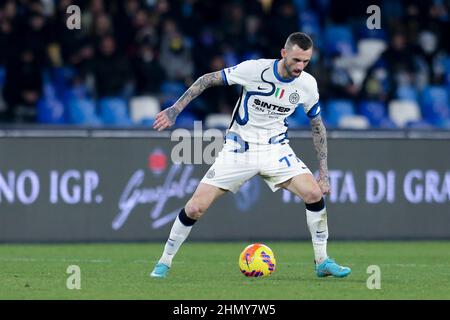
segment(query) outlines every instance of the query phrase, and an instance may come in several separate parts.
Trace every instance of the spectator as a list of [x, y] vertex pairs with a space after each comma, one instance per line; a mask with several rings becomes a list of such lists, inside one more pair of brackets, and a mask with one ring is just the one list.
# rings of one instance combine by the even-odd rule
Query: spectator
[[76, 29], [71, 30], [66, 27], [66, 20], [68, 17], [66, 10], [67, 6], [71, 5], [71, 0], [64, 0], [59, 3], [57, 10], [56, 21], [54, 22], [55, 36], [55, 41], [58, 45], [59, 49], [59, 53], [61, 57], [63, 65], [67, 66], [71, 66], [75, 68], [80, 78], [84, 79], [92, 67], [91, 64], [95, 54], [95, 52], [92, 40], [87, 32], [82, 27], [80, 30]]
[[252, 54], [262, 56], [263, 52], [266, 52], [268, 47], [268, 39], [264, 35], [262, 31], [262, 22], [260, 18], [256, 16], [248, 16], [245, 21], [245, 35], [243, 38], [243, 48], [244, 54], [250, 55]]
[[[60, 99], [65, 87], [76, 83], [91, 90], [89, 94], [99, 97], [132, 93], [129, 84], [135, 83], [135, 94], [159, 95], [163, 106], [172, 104], [196, 78], [206, 73], [235, 65], [244, 60], [265, 57], [278, 58], [287, 35], [309, 25], [315, 41], [315, 50], [307, 71], [315, 75], [323, 99], [368, 99], [381, 101], [387, 104], [393, 99], [399, 86], [418, 91], [428, 85], [449, 85], [449, 43], [445, 34], [450, 22], [447, 2], [438, 0], [427, 3], [417, 0], [376, 0], [372, 3], [382, 8], [382, 30], [365, 31], [366, 16], [364, 3], [343, 6], [339, 1], [299, 1], [295, 0], [261, 1], [226, 0], [219, 2], [203, 0], [107, 0], [61, 0], [57, 1], [23, 0], [19, 1], [7, 0], [0, 3], [0, 74], [6, 69], [6, 82], [3, 89], [8, 107], [8, 118], [23, 121], [23, 116], [15, 116], [18, 109], [34, 110], [33, 103], [40, 94], [44, 70], [46, 83], [58, 87], [56, 98]], [[339, 63], [323, 47], [323, 34], [332, 24], [342, 24], [349, 28], [357, 41], [364, 38], [391, 39], [389, 46], [369, 68], [358, 57], [348, 56], [347, 63]], [[190, 109], [201, 120], [211, 112], [231, 112], [234, 105], [232, 89], [225, 87], [213, 88]], [[81, 6], [81, 29], [70, 30], [66, 27], [67, 7], [73, 4]], [[59, 88], [60, 80], [55, 74], [65, 76], [63, 89]], [[63, 73], [52, 73], [51, 67], [63, 67]], [[75, 69], [75, 74], [64, 71]]]
[[[238, 94], [231, 94], [227, 87], [223, 86], [216, 86], [218, 87], [213, 87], [203, 93], [202, 98], [204, 103], [203, 108], [199, 107], [197, 110], [198, 117], [203, 119], [205, 116], [211, 113], [222, 113], [231, 114], [233, 110]], [[221, 55], [215, 55], [210, 62], [208, 66], [208, 72], [219, 70], [225, 68], [225, 62]]]
[[280, 55], [279, 50], [283, 46], [286, 39], [291, 33], [298, 31], [299, 26], [299, 22], [295, 8], [293, 4], [289, 1], [283, 1], [280, 4], [274, 3], [273, 12], [270, 16], [270, 18], [266, 18], [266, 22], [265, 24], [266, 28], [265, 32], [268, 34], [271, 44], [269, 48], [270, 52], [269, 51], [270, 56], [276, 57]]
[[95, 16], [94, 23], [92, 27], [93, 28], [92, 35], [94, 45], [98, 46], [103, 39], [108, 35], [113, 35], [114, 33], [113, 27], [110, 15], [109, 15], [105, 13], [100, 13], [99, 15]]
[[359, 91], [357, 87], [353, 81], [348, 71], [335, 65], [333, 65], [329, 74], [329, 89], [332, 94], [333, 98], [342, 99], [355, 99], [358, 97]]
[[11, 46], [12, 43], [13, 47], [18, 45], [13, 36], [13, 32], [18, 21], [17, 16], [17, 7], [15, 1], [9, 1], [5, 3], [4, 8], [0, 8], [0, 48], [5, 48], [0, 51], [0, 64], [6, 64], [7, 54], [8, 50], [5, 49], [12, 47]]
[[14, 55], [9, 58], [6, 67], [6, 79], [3, 93], [5, 101], [7, 104], [7, 120], [23, 123], [32, 123], [36, 121], [36, 105], [41, 95], [43, 82], [42, 75], [42, 65], [37, 59], [34, 51], [28, 47], [18, 51], [18, 55]]
[[243, 53], [244, 38], [245, 26], [244, 14], [243, 7], [236, 3], [234, 3], [229, 6], [226, 6], [222, 14], [224, 15], [222, 25], [220, 29], [224, 37], [223, 41], [226, 43], [232, 43], [235, 51]]
[[426, 66], [427, 75], [426, 76], [426, 82], [429, 82], [433, 84], [440, 84], [444, 82], [445, 74], [443, 68], [439, 68], [439, 62], [445, 58], [445, 53], [438, 44], [439, 40], [437, 36], [433, 31], [425, 30], [420, 32], [418, 39], [420, 57]]
[[115, 40], [110, 34], [101, 40], [98, 54], [95, 60], [93, 69], [95, 78], [95, 85], [98, 97], [100, 98], [112, 96], [121, 96], [125, 94], [126, 86], [128, 84], [131, 77], [131, 71], [127, 59], [123, 56], [117, 54]]
[[136, 84], [136, 95], [158, 95], [160, 91], [161, 85], [165, 79], [165, 73], [158, 60], [156, 56], [153, 48], [148, 44], [145, 43], [140, 47], [138, 55], [134, 61], [133, 65], [134, 77]]
[[190, 51], [185, 40], [182, 35], [177, 29], [175, 24], [172, 20], [168, 20], [165, 26], [165, 34], [162, 40], [160, 61], [170, 81], [180, 81], [186, 84], [190, 84], [192, 81], [194, 69]]
[[396, 89], [401, 85], [414, 85], [417, 71], [418, 71], [416, 60], [412, 52], [412, 47], [407, 43], [407, 39], [403, 33], [397, 31], [392, 37], [389, 47], [384, 51], [379, 59], [368, 71], [362, 86], [361, 98], [375, 100], [386, 103], [389, 100], [395, 98]]

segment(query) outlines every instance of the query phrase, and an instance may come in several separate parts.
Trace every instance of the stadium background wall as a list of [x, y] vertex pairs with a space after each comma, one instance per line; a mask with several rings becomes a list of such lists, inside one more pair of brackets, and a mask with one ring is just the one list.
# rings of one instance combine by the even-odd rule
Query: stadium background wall
[[[165, 135], [121, 131], [81, 130], [40, 132], [14, 131], [0, 133], [0, 242], [38, 242], [141, 241], [166, 239], [173, 219], [185, 203], [208, 168], [208, 164], [174, 165], [170, 159], [173, 142]], [[430, 137], [397, 132], [392, 136], [378, 132], [375, 139], [369, 135], [356, 137], [352, 132], [329, 133], [329, 159], [332, 193], [327, 199], [330, 239], [450, 239], [450, 139], [435, 133]], [[216, 202], [191, 233], [190, 240], [271, 240], [308, 239], [304, 204], [283, 190], [273, 193], [258, 176], [242, 186], [237, 195], [227, 194]], [[309, 132], [293, 133], [290, 144], [298, 155], [313, 171], [318, 168]]]

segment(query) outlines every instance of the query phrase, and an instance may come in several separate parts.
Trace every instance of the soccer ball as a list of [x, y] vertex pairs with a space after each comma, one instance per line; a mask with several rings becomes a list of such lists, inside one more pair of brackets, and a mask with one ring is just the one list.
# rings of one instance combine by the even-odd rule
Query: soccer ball
[[272, 274], [275, 270], [276, 265], [276, 261], [272, 250], [267, 246], [263, 244], [258, 243], [247, 246], [242, 252], [239, 257], [239, 266], [241, 273], [247, 277], [266, 277]]

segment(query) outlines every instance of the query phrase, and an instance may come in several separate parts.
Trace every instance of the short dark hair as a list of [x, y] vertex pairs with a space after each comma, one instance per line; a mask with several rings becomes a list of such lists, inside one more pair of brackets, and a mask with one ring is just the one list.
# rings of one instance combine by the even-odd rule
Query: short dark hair
[[286, 41], [285, 45], [285, 49], [289, 49], [293, 47], [295, 45], [299, 46], [302, 50], [307, 50], [313, 46], [313, 42], [311, 38], [306, 34], [301, 32], [297, 32], [290, 34]]

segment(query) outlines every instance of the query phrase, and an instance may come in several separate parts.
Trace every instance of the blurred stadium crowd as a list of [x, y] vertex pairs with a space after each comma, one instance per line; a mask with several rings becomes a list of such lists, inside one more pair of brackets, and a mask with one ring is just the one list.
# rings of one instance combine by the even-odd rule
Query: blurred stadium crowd
[[[207, 0], [7, 0], [0, 2], [0, 123], [34, 123], [97, 126], [148, 126], [158, 111], [169, 106], [202, 74], [237, 64], [245, 59], [278, 58], [287, 36], [294, 31], [302, 31], [311, 35], [315, 43], [315, 53], [307, 69], [318, 81], [324, 118], [328, 127], [347, 128], [450, 128], [449, 90], [450, 86], [450, 63], [448, 34], [449, 26], [449, 1], [391, 0], [365, 2], [321, 0], [223, 0], [219, 1]], [[226, 127], [238, 95], [236, 88], [217, 87], [209, 89], [180, 115], [177, 126], [192, 127], [195, 119], [204, 120], [207, 126]], [[73, 3], [81, 8], [81, 29], [68, 30], [66, 23], [70, 15], [65, 10]], [[374, 4], [381, 8], [381, 29], [368, 29], [366, 23], [368, 18], [367, 7]], [[309, 122], [299, 109], [289, 120], [290, 127], [304, 127]]]

